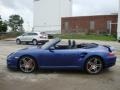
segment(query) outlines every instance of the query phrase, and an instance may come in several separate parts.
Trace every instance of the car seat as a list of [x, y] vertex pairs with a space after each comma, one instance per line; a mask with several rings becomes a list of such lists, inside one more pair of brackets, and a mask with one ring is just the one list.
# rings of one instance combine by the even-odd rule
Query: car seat
[[72, 45], [73, 50], [74, 49], [78, 47], [77, 46], [75, 40], [73, 40]]
[[72, 45], [71, 40], [68, 40], [68, 49], [71, 49], [72, 47]]

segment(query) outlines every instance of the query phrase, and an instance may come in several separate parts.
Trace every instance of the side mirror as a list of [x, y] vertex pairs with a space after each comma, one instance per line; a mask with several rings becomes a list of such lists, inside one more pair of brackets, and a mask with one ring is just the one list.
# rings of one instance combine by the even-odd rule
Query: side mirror
[[50, 47], [49, 50], [49, 51], [54, 52], [52, 51], [56, 49], [54, 47]]

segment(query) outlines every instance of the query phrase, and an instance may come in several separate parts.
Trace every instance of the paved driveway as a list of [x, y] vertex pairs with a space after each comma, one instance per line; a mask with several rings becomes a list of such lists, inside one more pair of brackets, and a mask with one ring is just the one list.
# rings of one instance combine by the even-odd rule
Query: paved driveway
[[[91, 40], [78, 40], [77, 43], [87, 42], [91, 42], [101, 44], [105, 44], [113, 46], [117, 49], [116, 53], [118, 57], [116, 66], [113, 67], [102, 72], [101, 74], [97, 75], [88, 75], [82, 72], [78, 71], [41, 71], [34, 73], [28, 74], [22, 73], [18, 71], [11, 71], [6, 68], [6, 56], [10, 53], [19, 49], [30, 46], [31, 45], [17, 45], [16, 46], [15, 41], [0, 41], [0, 90], [120, 90], [120, 43], [114, 42], [93, 41]], [[67, 40], [64, 40], [64, 42], [67, 42]]]

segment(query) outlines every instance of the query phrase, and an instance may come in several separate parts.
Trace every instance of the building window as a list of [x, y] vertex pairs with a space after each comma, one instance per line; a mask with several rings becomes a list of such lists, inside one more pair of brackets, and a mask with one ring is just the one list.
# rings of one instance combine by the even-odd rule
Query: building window
[[110, 24], [113, 22], [110, 20], [109, 20], [107, 22], [107, 29], [110, 29], [111, 28]]
[[94, 30], [95, 28], [95, 22], [94, 21], [90, 21], [90, 30]]

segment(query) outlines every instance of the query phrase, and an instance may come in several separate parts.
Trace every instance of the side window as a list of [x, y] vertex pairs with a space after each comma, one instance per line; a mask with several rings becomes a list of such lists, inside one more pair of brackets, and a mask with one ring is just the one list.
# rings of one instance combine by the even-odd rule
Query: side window
[[28, 33], [29, 36], [39, 35], [37, 33]]
[[32, 33], [32, 35], [39, 35], [36, 33]]
[[37, 33], [25, 33], [21, 36], [30, 36], [39, 35]]
[[25, 33], [21, 36], [27, 36], [28, 34], [29, 33]]
[[28, 32], [28, 36], [31, 36], [33, 34], [29, 33]]

